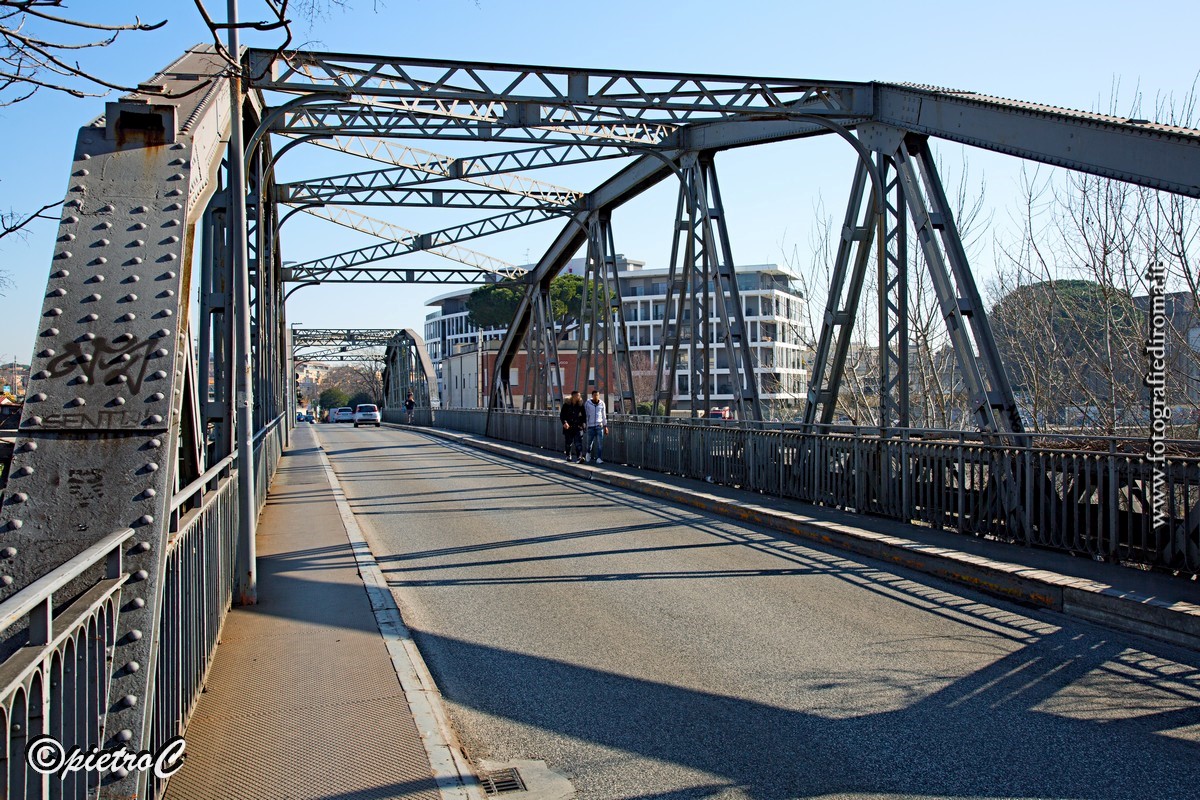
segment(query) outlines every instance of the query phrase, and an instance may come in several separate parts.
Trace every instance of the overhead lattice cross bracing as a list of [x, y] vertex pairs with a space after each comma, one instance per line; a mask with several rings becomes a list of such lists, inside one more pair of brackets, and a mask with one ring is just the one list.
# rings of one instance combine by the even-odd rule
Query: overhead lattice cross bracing
[[866, 83], [636, 71], [587, 69], [392, 58], [312, 52], [289, 52], [276, 59], [273, 51], [251, 51], [251, 74], [263, 76], [253, 82], [258, 90], [303, 93], [339, 91], [348, 94], [440, 104], [449, 112], [473, 114], [492, 104], [502, 107], [508, 123], [527, 122], [535, 111], [549, 124], [625, 120], [676, 125], [732, 114], [766, 113], [820, 99], [826, 106], [825, 113], [850, 115], [852, 111], [844, 96], [870, 88]]
[[352, 101], [295, 107], [282, 114], [275, 131], [297, 135], [345, 134], [423, 139], [598, 144], [614, 146], [653, 146], [662, 144], [676, 129], [674, 125], [616, 121], [600, 119], [579, 121], [530, 119], [511, 121], [487, 109], [455, 111], [445, 103], [432, 107], [378, 103], [356, 103]]
[[294, 204], [329, 203], [345, 203], [359, 205], [383, 205], [397, 207], [482, 209], [507, 208], [524, 208], [554, 205], [523, 195], [488, 189], [427, 188], [421, 187], [398, 189], [361, 189], [351, 186], [337, 185], [328, 180], [324, 181], [296, 183], [281, 187], [279, 201]]
[[[313, 208], [301, 208], [305, 213], [390, 241], [402, 243], [420, 236], [419, 232], [408, 229], [383, 220], [379, 220], [352, 210], [333, 206], [324, 206]], [[454, 244], [429, 249], [428, 252], [474, 267], [482, 271], [508, 278], [522, 275], [527, 271], [520, 267], [477, 251]]]
[[[379, 244], [291, 266], [292, 281], [327, 280], [335, 273], [351, 270], [362, 273], [364, 265], [414, 252], [452, 245], [458, 242], [556, 218], [562, 214], [542, 207], [515, 211], [430, 233], [409, 237], [401, 241]], [[524, 271], [517, 268], [505, 277], [519, 277]], [[381, 269], [387, 273], [404, 272], [389, 267]], [[423, 267], [424, 272], [438, 272]]]
[[322, 347], [326, 348], [339, 347], [383, 347], [400, 331], [396, 329], [357, 329], [353, 328], [315, 329], [292, 328], [292, 343], [293, 349], [308, 347]]
[[[456, 180], [557, 205], [569, 205], [583, 197], [585, 193], [530, 178], [514, 171], [515, 160], [523, 156], [529, 157], [525, 168], [562, 165], [570, 155], [569, 151], [558, 154], [540, 152], [553, 150], [572, 151], [576, 146], [550, 146], [510, 154], [504, 153], [474, 158], [455, 158], [383, 139], [359, 136], [312, 140], [316, 145], [395, 166], [399, 169], [355, 173], [283, 185], [290, 193], [296, 185], [302, 185], [311, 193], [314, 187], [342, 187], [348, 192], [372, 189], [383, 191], [406, 188], [436, 181]], [[572, 163], [587, 162], [595, 159], [606, 151], [594, 147], [574, 156]], [[543, 155], [541, 159], [532, 158], [534, 152]], [[489, 165], [496, 161], [498, 169]]]

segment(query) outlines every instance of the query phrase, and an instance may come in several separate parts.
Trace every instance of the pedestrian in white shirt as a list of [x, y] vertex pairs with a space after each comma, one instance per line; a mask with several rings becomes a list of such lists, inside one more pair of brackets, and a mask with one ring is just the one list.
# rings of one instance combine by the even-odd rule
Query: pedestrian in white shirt
[[[588, 461], [598, 465], [603, 464], [602, 453], [604, 436], [608, 433], [608, 424], [606, 407], [597, 390], [593, 390], [591, 397], [584, 405], [587, 429], [587, 442], [585, 452]], [[596, 450], [593, 455], [593, 445]]]

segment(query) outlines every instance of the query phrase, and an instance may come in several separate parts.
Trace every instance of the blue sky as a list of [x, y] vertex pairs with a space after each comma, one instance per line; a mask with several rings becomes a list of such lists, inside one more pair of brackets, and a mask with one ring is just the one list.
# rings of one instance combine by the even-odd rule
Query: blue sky
[[[531, 0], [355, 0], [347, 10], [334, 9], [311, 25], [297, 22], [295, 45], [335, 51], [518, 63], [927, 83], [1074, 108], [1106, 109], [1117, 85], [1124, 108], [1139, 90], [1152, 106], [1155, 95], [1186, 94], [1200, 70], [1194, 36], [1200, 27], [1200, 4], [1193, 2], [820, 3], [753, 0], [653, 4], [628, 0], [589, 3]], [[817, 201], [840, 219], [855, 161], [847, 146], [828, 138], [723, 154], [717, 162], [738, 262], [780, 262], [794, 246], [806, 247]], [[104, 98], [77, 99], [46, 93], [0, 112], [0, 208], [29, 209], [62, 197], [77, 128], [102, 113]], [[208, 34], [190, 0], [75, 0], [74, 11], [93, 20], [170, 20], [162, 30], [125, 36], [112, 47], [85, 57], [84, 65], [121, 84], [144, 80]], [[427, 312], [423, 300], [447, 290], [437, 286], [349, 286], [302, 289], [289, 304], [289, 319], [311, 327], [418, 327]], [[17, 284], [0, 299], [0, 357], [28, 361], [57, 226], [38, 222], [24, 240], [0, 239], [0, 264]], [[666, 265], [675, 189], [661, 185], [613, 216], [618, 250], [656, 266]], [[973, 179], [985, 179], [993, 224], [1002, 230], [1016, 201], [1018, 165], [1012, 159], [946, 146], [939, 151], [951, 179], [966, 157]], [[284, 259], [301, 261], [370, 242], [317, 220], [297, 219], [284, 230]], [[470, 245], [514, 263], [537, 257], [558, 231], [553, 222]], [[322, 174], [323, 160], [298, 156], [284, 168], [284, 179]], [[411, 228], [429, 228], [429, 217], [372, 210], [373, 214]], [[589, 189], [600, 177], [595, 169], [571, 173], [572, 188]], [[264, 18], [264, 8], [255, 0], [241, 0], [243, 19]], [[986, 281], [991, 246], [984, 244], [975, 265]], [[212, 13], [224, 12], [225, 0], [207, 0]], [[266, 35], [248, 43], [271, 47], [277, 40]], [[557, 174], [535, 176], [565, 184]], [[433, 142], [416, 146], [446, 150]]]

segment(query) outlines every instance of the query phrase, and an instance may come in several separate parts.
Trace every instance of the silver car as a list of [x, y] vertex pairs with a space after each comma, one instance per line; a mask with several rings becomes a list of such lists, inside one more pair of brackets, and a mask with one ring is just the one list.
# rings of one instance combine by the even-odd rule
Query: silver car
[[355, 410], [353, 416], [353, 423], [356, 428], [361, 424], [374, 424], [374, 426], [379, 427], [381, 423], [381, 415], [376, 405], [372, 404], [359, 404]]

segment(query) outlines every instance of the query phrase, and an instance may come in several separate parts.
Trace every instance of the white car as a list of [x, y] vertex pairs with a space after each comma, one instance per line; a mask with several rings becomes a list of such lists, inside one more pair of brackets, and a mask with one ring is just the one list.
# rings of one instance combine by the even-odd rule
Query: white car
[[353, 414], [353, 421], [355, 428], [362, 424], [374, 424], [375, 427], [379, 427], [381, 423], [381, 415], [376, 405], [372, 404], [359, 404]]
[[353, 422], [353, 409], [349, 407], [340, 407], [333, 411], [332, 421], [336, 423], [349, 422]]

